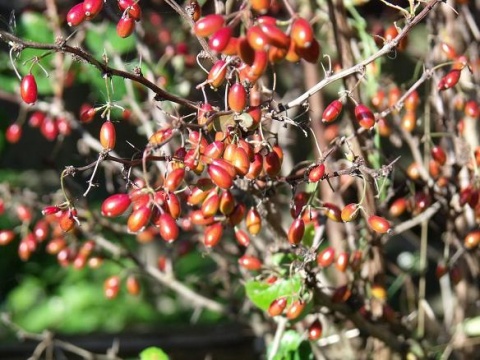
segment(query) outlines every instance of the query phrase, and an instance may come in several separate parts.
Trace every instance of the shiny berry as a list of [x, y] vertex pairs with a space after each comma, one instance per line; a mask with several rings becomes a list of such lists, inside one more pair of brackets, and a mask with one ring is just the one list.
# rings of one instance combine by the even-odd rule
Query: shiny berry
[[102, 9], [104, 4], [103, 0], [84, 0], [83, 3], [83, 7], [85, 14], [85, 16], [89, 18], [87, 19], [91, 19], [94, 17], [99, 14]]
[[317, 256], [317, 264], [321, 267], [325, 268], [330, 266], [333, 262], [335, 259], [335, 250], [331, 247], [329, 246], [321, 251]]
[[322, 332], [323, 330], [321, 322], [318, 319], [311, 323], [308, 329], [308, 336], [309, 340], [314, 341], [318, 340], [322, 335]]
[[206, 37], [210, 36], [224, 26], [225, 20], [223, 16], [218, 14], [210, 14], [198, 20], [194, 25], [194, 31], [197, 36], [202, 37]]
[[296, 218], [291, 225], [288, 232], [287, 238], [289, 243], [293, 246], [295, 246], [299, 244], [302, 240], [305, 230], [305, 224], [302, 218]]
[[368, 223], [372, 230], [373, 230], [381, 234], [390, 232], [391, 228], [390, 224], [389, 223], [385, 218], [379, 216], [373, 215], [368, 218]]
[[247, 213], [245, 222], [248, 232], [252, 235], [256, 235], [260, 232], [262, 225], [262, 221], [261, 217], [259, 213], [255, 207], [252, 207]]
[[31, 104], [36, 102], [37, 101], [38, 93], [37, 84], [35, 78], [32, 74], [28, 74], [22, 78], [20, 88], [20, 94], [22, 98], [23, 101], [27, 104]]
[[297, 48], [309, 48], [314, 40], [313, 30], [309, 22], [303, 18], [299, 17], [294, 20], [292, 26], [290, 35]]
[[139, 21], [140, 20], [142, 15], [142, 11], [140, 6], [137, 0], [118, 0], [118, 6], [120, 10], [125, 11], [127, 10], [128, 16], [135, 20], [135, 21]]
[[75, 5], [67, 12], [66, 19], [69, 26], [77, 26], [81, 24], [86, 18], [85, 12], [83, 7], [83, 3], [80, 3]]
[[160, 237], [167, 242], [173, 242], [178, 238], [179, 234], [179, 229], [175, 220], [170, 214], [164, 213], [159, 216], [155, 223], [159, 228]]
[[209, 47], [213, 50], [217, 52], [221, 52], [225, 50], [227, 47], [232, 36], [232, 28], [227, 26], [228, 27], [223, 27], [218, 30], [210, 37], [209, 42]]
[[247, 270], [252, 271], [257, 271], [261, 269], [262, 265], [262, 264], [261, 260], [254, 256], [250, 255], [244, 255], [238, 259], [238, 262], [241, 267]]
[[20, 139], [23, 133], [22, 128], [19, 124], [15, 123], [14, 123], [7, 127], [5, 134], [5, 137], [8, 142], [14, 144], [12, 143], [17, 143]]
[[219, 242], [220, 241], [223, 234], [223, 225], [219, 222], [217, 222], [205, 228], [204, 234], [204, 238], [203, 240], [206, 247], [210, 248], [216, 246]]
[[133, 32], [135, 28], [135, 20], [132, 18], [128, 16], [123, 16], [118, 22], [116, 28], [117, 33], [121, 38], [125, 38], [131, 35]]
[[281, 297], [272, 301], [272, 302], [269, 306], [268, 310], [267, 310], [269, 315], [273, 317], [277, 316], [282, 314], [286, 307], [287, 303], [287, 298], [285, 297]]
[[375, 118], [371, 110], [366, 106], [362, 104], [359, 104], [355, 106], [355, 111], [354, 109], [356, 119], [363, 128], [368, 129], [372, 128], [375, 124]]
[[107, 122], [104, 122], [100, 130], [100, 135], [99, 135], [101, 146], [102, 144], [103, 149], [109, 151], [109, 150], [113, 150], [116, 144], [116, 132], [114, 124], [110, 121], [105, 121]]
[[338, 100], [333, 100], [327, 107], [324, 111], [321, 118], [322, 122], [327, 123], [333, 122], [333, 121], [337, 119], [343, 108], [343, 104], [342, 102]]
[[308, 181], [314, 183], [320, 181], [323, 177], [325, 173], [325, 165], [323, 164], [319, 164], [309, 169], [309, 173], [308, 171]]
[[247, 102], [247, 93], [245, 88], [242, 84], [237, 82], [233, 84], [230, 88], [228, 92], [228, 97], [227, 99], [230, 109], [238, 113], [243, 112], [246, 106]]

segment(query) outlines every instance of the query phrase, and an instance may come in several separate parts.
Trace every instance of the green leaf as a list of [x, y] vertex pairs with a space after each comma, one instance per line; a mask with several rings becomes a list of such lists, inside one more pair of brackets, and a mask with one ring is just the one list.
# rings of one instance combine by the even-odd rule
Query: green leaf
[[169, 360], [169, 356], [161, 349], [157, 347], [151, 347], [144, 349], [140, 354], [140, 360]]
[[306, 227], [302, 241], [303, 245], [307, 247], [311, 247], [313, 243], [313, 239], [315, 234], [315, 228], [313, 224], [308, 224]]
[[47, 17], [39, 13], [29, 11], [23, 13], [20, 18], [17, 24], [17, 32], [20, 37], [29, 40], [37, 42], [46, 43], [53, 43], [54, 39], [54, 36], [52, 31]]
[[302, 284], [301, 278], [298, 274], [288, 279], [280, 279], [271, 285], [262, 281], [250, 280], [245, 284], [246, 293], [248, 298], [259, 308], [266, 311], [274, 299], [284, 296], [291, 296], [299, 292]]
[[[287, 330], [283, 335], [277, 352], [273, 358], [275, 360], [306, 360], [313, 359], [313, 355], [310, 344], [306, 341], [304, 341], [302, 336], [298, 332], [294, 330]], [[270, 352], [271, 350], [271, 346], [268, 350]]]
[[101, 26], [90, 28], [87, 32], [85, 42], [87, 47], [97, 58], [102, 57], [105, 50], [107, 54], [114, 52], [123, 55], [134, 50], [136, 41], [135, 37], [131, 36], [123, 39], [119, 37], [116, 31], [116, 26], [112, 23], [108, 23]]

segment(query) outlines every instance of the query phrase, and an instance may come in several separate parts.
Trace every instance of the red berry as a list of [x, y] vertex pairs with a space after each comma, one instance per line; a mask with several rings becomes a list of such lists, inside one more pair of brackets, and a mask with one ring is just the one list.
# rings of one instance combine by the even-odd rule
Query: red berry
[[366, 129], [368, 129], [372, 128], [375, 124], [375, 118], [371, 110], [366, 106], [362, 104], [359, 104], [355, 106], [355, 116], [357, 120], [362, 127]]
[[[277, 27], [275, 23], [275, 19], [272, 17], [273, 21], [271, 22], [259, 21], [259, 26], [260, 28], [266, 36], [270, 45], [282, 49], [288, 50], [290, 43], [290, 37]], [[266, 16], [262, 18], [267, 18]]]
[[313, 30], [309, 22], [303, 18], [299, 17], [294, 20], [292, 26], [290, 35], [297, 48], [308, 48], [312, 45], [314, 38]]
[[343, 108], [343, 104], [342, 102], [338, 100], [333, 100], [327, 107], [324, 111], [322, 115], [322, 122], [327, 123], [333, 122], [333, 121], [337, 119]]
[[128, 16], [124, 16], [118, 21], [116, 29], [117, 33], [120, 37], [125, 38], [129, 36], [133, 33], [135, 26], [135, 20], [132, 18]]
[[272, 302], [269, 306], [268, 310], [267, 310], [269, 315], [273, 317], [277, 316], [282, 314], [287, 305], [287, 301], [286, 297], [281, 297], [272, 301]]
[[41, 126], [44, 121], [46, 116], [45, 113], [38, 111], [36, 111], [30, 116], [29, 121], [29, 125], [32, 127], [36, 128], [41, 127]]
[[38, 95], [38, 91], [36, 82], [35, 78], [32, 74], [28, 74], [22, 78], [20, 88], [20, 93], [23, 101], [28, 104], [31, 104], [36, 102]]
[[335, 258], [335, 250], [331, 247], [329, 246], [320, 252], [317, 256], [317, 264], [321, 267], [325, 268], [330, 266], [333, 262]]
[[313, 182], [314, 183], [319, 181], [323, 178], [325, 171], [325, 165], [323, 164], [319, 164], [309, 169], [308, 178], [309, 182]]
[[250, 239], [247, 233], [244, 231], [240, 229], [235, 229], [235, 237], [239, 245], [246, 247], [250, 244]]
[[86, 18], [85, 12], [83, 7], [83, 3], [79, 3], [79, 4], [74, 5], [69, 11], [66, 16], [66, 19], [69, 26], [77, 26], [83, 22]]
[[384, 218], [379, 216], [373, 215], [368, 218], [368, 223], [371, 228], [375, 231], [382, 234], [384, 233], [388, 233], [391, 229], [389, 222]]
[[219, 242], [220, 241], [223, 234], [223, 225], [219, 222], [217, 222], [207, 227], [206, 228], [204, 232], [204, 242], [205, 246], [209, 248], [212, 247], [216, 246]]
[[149, 221], [152, 214], [151, 208], [147, 206], [143, 206], [131, 212], [133, 213], [128, 217], [127, 224], [128, 229], [131, 233], [135, 233], [140, 231], [145, 228]]
[[277, 176], [281, 169], [281, 161], [278, 155], [275, 151], [270, 151], [264, 158], [263, 167], [265, 171], [270, 177], [274, 177]]
[[104, 4], [103, 0], [84, 0], [83, 3], [83, 7], [85, 14], [85, 16], [89, 19], [91, 19], [98, 15], [102, 9]]
[[15, 237], [15, 233], [11, 230], [0, 230], [0, 246], [9, 244]]
[[217, 212], [219, 208], [220, 202], [220, 197], [215, 193], [209, 193], [212, 194], [208, 196], [204, 201], [201, 208], [202, 212], [205, 217], [210, 217], [214, 216]]
[[341, 212], [341, 217], [344, 222], [349, 222], [355, 220], [358, 215], [359, 204], [355, 203], [350, 203], [343, 208]]
[[100, 130], [100, 136], [99, 134], [100, 142], [101, 144], [104, 149], [105, 150], [109, 151], [114, 149], [116, 142], [116, 132], [114, 124], [110, 121], [105, 121], [107, 122], [104, 122]]
[[300, 218], [296, 218], [291, 225], [288, 232], [288, 236], [287, 237], [290, 244], [294, 246], [298, 245], [302, 240], [304, 233], [305, 229], [305, 225], [304, 221]]
[[207, 81], [211, 87], [217, 88], [220, 87], [225, 79], [226, 73], [227, 73], [227, 69], [226, 62], [223, 60], [218, 60], [212, 67], [209, 72], [208, 74]]
[[127, 13], [128, 13], [129, 18], [130, 17], [136, 21], [140, 20], [142, 15], [142, 11], [140, 6], [136, 0], [118, 0], [118, 6], [120, 10], [124, 11], [128, 9]]
[[439, 82], [437, 86], [438, 90], [440, 91], [448, 89], [454, 87], [458, 82], [460, 78], [461, 72], [461, 70], [457, 69], [453, 69], [442, 78]]
[[195, 23], [194, 27], [194, 31], [197, 36], [202, 37], [207, 37], [212, 35], [218, 30], [224, 26], [225, 20], [223, 16], [218, 14], [210, 14], [200, 19]]
[[222, 52], [227, 46], [228, 45], [232, 35], [232, 31], [231, 27], [226, 26], [228, 27], [223, 27], [218, 30], [210, 37], [209, 42], [209, 47], [213, 50], [217, 52]]
[[227, 189], [231, 187], [233, 184], [233, 179], [231, 175], [225, 169], [218, 165], [212, 164], [210, 166], [209, 164], [207, 171], [210, 177], [214, 184], [223, 189]]
[[159, 228], [159, 232], [161, 237], [167, 242], [171, 242], [175, 241], [178, 237], [179, 233], [179, 229], [175, 220], [170, 214], [163, 213], [155, 223]]
[[262, 225], [262, 220], [260, 215], [255, 207], [251, 207], [246, 216], [245, 223], [246, 226], [248, 231], [251, 235], [256, 235], [260, 232]]
[[232, 85], [229, 90], [228, 95], [228, 104], [232, 111], [239, 113], [243, 112], [246, 106], [247, 102], [247, 92], [242, 84], [237, 82]]
[[20, 139], [22, 135], [22, 128], [19, 124], [15, 123], [12, 123], [6, 130], [5, 137], [8, 142], [14, 144], [12, 143], [17, 143]]
[[104, 285], [104, 294], [107, 299], [112, 299], [116, 297], [117, 296], [120, 289], [120, 280], [119, 276], [115, 275], [111, 276], [105, 280]]
[[137, 277], [133, 275], [129, 275], [126, 280], [126, 286], [127, 292], [131, 295], [136, 296], [140, 294], [141, 289], [140, 282], [139, 282]]
[[247, 270], [252, 271], [256, 271], [260, 270], [262, 266], [262, 262], [257, 257], [250, 255], [244, 255], [238, 259], [238, 262], [241, 267]]
[[319, 56], [320, 58], [321, 48], [319, 43], [314, 37], [309, 47], [300, 47], [296, 46], [294, 50], [298, 55], [306, 61], [312, 63], [317, 63]]
[[445, 152], [442, 147], [438, 146], [434, 146], [431, 150], [431, 155], [434, 160], [440, 165], [442, 166], [443, 165], [446, 163], [446, 156]]
[[101, 208], [101, 212], [103, 216], [110, 217], [116, 217], [121, 215], [127, 210], [131, 203], [130, 198], [128, 194], [114, 194], [109, 197], [103, 201]]
[[183, 168], [177, 168], [169, 173], [166, 178], [163, 186], [167, 191], [172, 192], [176, 190], [180, 185], [184, 179], [185, 175], [185, 169]]
[[265, 33], [261, 30], [260, 26], [251, 26], [247, 31], [247, 40], [251, 48], [255, 50], [264, 50], [269, 45], [269, 41]]
[[298, 318], [301, 314], [305, 308], [306, 304], [303, 300], [299, 299], [292, 302], [292, 303], [289, 307], [286, 312], [286, 316], [289, 320], [293, 320]]
[[323, 328], [321, 323], [318, 319], [311, 323], [308, 329], [308, 336], [309, 340], [314, 341], [318, 340], [321, 337]]
[[335, 265], [338, 270], [342, 272], [345, 272], [348, 266], [349, 262], [349, 254], [346, 252], [340, 252], [342, 253], [338, 254]]
[[391, 204], [389, 208], [389, 212], [390, 216], [394, 217], [398, 217], [402, 215], [407, 209], [407, 204], [408, 206], [407, 200], [402, 197], [397, 199]]
[[40, 133], [49, 141], [55, 141], [59, 133], [58, 125], [56, 121], [53, 119], [49, 117], [47, 117], [42, 124], [40, 128]]

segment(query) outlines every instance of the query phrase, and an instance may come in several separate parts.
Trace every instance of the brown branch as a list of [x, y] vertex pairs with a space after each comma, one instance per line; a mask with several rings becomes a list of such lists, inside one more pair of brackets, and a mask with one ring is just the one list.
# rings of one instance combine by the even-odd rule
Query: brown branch
[[116, 76], [136, 82], [151, 90], [156, 94], [155, 99], [159, 101], [167, 100], [192, 109], [197, 109], [196, 103], [170, 93], [162, 89], [144, 77], [140, 74], [136, 74], [121, 70], [111, 67], [101, 62], [88, 53], [77, 47], [67, 45], [65, 41], [57, 44], [49, 44], [30, 41], [19, 38], [3, 30], [0, 30], [0, 39], [11, 46], [19, 49], [20, 51], [26, 48], [51, 51], [56, 52], [68, 53], [84, 60], [95, 67], [101, 72], [102, 76], [107, 76], [111, 77]]

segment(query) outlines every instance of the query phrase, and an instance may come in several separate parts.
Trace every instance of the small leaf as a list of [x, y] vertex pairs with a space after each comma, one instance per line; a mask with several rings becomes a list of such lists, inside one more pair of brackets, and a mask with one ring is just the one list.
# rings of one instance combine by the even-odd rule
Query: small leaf
[[[310, 344], [306, 341], [304, 341], [302, 336], [298, 332], [294, 330], [287, 330], [283, 335], [281, 340], [280, 345], [273, 359], [276, 360], [307, 360], [314, 359]], [[271, 348], [267, 349], [270, 353]]]
[[140, 354], [140, 360], [169, 360], [169, 356], [161, 349], [157, 347], [151, 347], [144, 349]]
[[265, 282], [254, 280], [247, 281], [245, 286], [247, 297], [259, 308], [266, 311], [271, 303], [276, 299], [283, 296], [291, 297], [293, 295], [299, 292], [302, 284], [301, 278], [298, 274], [288, 279], [280, 279], [271, 285]]

